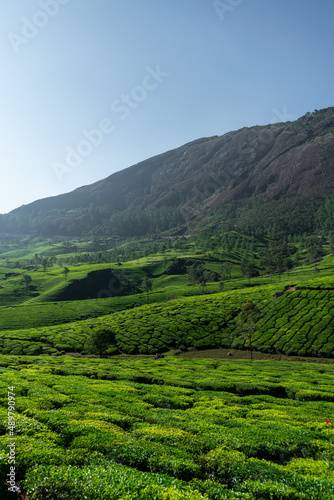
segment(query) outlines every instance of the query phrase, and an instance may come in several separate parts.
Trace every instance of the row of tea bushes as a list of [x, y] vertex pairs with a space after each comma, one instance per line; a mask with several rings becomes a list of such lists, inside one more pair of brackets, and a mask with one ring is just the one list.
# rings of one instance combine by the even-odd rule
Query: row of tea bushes
[[110, 352], [115, 354], [119, 351], [129, 354], [148, 354], [175, 349], [184, 350], [191, 347], [198, 349], [216, 348], [220, 347], [245, 348], [249, 347], [249, 339], [243, 338], [238, 325], [238, 316], [244, 303], [251, 299], [259, 309], [259, 320], [252, 338], [252, 347], [258, 351], [309, 356], [325, 356], [330, 357], [334, 355], [334, 297], [333, 280], [324, 278], [316, 284], [324, 288], [316, 288], [304, 285], [304, 289], [287, 290], [278, 298], [274, 297], [275, 287], [271, 285], [216, 294], [169, 301], [163, 304], [154, 304], [95, 318], [54, 326], [20, 330], [7, 330], [0, 332], [0, 352], [5, 354], [26, 355], [46, 353], [55, 355], [68, 352], [89, 352], [89, 340], [91, 332], [100, 329], [109, 329], [114, 332], [115, 340]]
[[334, 356], [334, 290], [318, 289], [299, 289], [295, 291], [288, 291], [262, 309], [263, 318], [259, 321], [258, 327], [253, 339], [254, 347], [260, 350], [269, 350], [273, 352], [281, 352], [292, 355], [307, 355]]
[[[159, 350], [167, 350], [174, 347], [183, 349], [191, 346], [199, 348], [218, 347], [223, 343], [230, 344], [232, 340], [229, 329], [229, 323], [238, 313], [242, 303], [246, 300], [245, 291], [236, 291], [231, 295], [218, 294], [171, 301], [165, 304], [155, 304], [96, 318], [59, 325], [21, 330], [7, 330], [0, 332], [0, 351], [4, 354], [34, 354], [62, 352], [84, 352], [89, 332], [98, 328], [112, 328], [116, 334], [116, 345], [118, 349], [127, 353], [153, 353]], [[262, 291], [257, 291], [256, 296], [260, 299], [264, 295]], [[29, 350], [27, 343], [33, 343], [34, 347]]]
[[[0, 452], [2, 456], [0, 474], [3, 483], [8, 472], [7, 455], [7, 386], [15, 386], [16, 402], [16, 464], [17, 480], [24, 494], [32, 499], [88, 498], [93, 499], [121, 498], [192, 499], [259, 499], [263, 498], [321, 500], [334, 498], [334, 473], [328, 469], [328, 441], [326, 420], [332, 418], [334, 394], [332, 387], [334, 366], [285, 362], [200, 360], [169, 357], [156, 361], [152, 359], [93, 359], [65, 357], [34, 357], [0, 356]], [[7, 489], [3, 485], [3, 499]]]

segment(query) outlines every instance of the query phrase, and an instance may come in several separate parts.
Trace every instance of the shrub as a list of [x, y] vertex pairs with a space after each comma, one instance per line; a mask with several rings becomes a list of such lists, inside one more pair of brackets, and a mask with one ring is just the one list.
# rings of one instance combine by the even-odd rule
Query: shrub
[[86, 344], [86, 351], [93, 354], [97, 354], [101, 356], [105, 355], [110, 348], [115, 342], [115, 333], [113, 330], [106, 328], [100, 328], [95, 330], [91, 333], [89, 338]]

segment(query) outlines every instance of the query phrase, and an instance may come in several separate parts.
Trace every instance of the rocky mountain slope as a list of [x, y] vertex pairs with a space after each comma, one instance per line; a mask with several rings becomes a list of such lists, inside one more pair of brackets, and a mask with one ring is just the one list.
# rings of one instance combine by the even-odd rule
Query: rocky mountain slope
[[[312, 112], [295, 121], [265, 126], [256, 126], [209, 138], [200, 139], [137, 164], [91, 185], [82, 187], [70, 193], [40, 200], [19, 208], [0, 219], [0, 230], [5, 230], [18, 229], [23, 220], [36, 230], [44, 232], [36, 220], [41, 214], [49, 219], [56, 217], [58, 222], [62, 220], [71, 221], [70, 209], [77, 215], [91, 207], [96, 209], [103, 207], [100, 217], [109, 217], [116, 212], [150, 210], [165, 207], [177, 207], [184, 214], [198, 214], [198, 207], [204, 213], [219, 209], [229, 202], [263, 194], [269, 199], [278, 199], [289, 190], [299, 195], [311, 193], [317, 196], [326, 196], [332, 193], [334, 186], [334, 107]], [[36, 223], [31, 226], [32, 218]]]

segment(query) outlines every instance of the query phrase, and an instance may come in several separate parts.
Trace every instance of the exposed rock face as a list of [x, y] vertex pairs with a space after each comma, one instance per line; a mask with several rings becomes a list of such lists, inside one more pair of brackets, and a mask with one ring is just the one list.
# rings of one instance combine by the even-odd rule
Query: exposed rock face
[[210, 209], [218, 208], [228, 201], [265, 193], [269, 199], [277, 198], [287, 191], [292, 190], [299, 195], [312, 192], [319, 196], [330, 194], [334, 187], [334, 108], [328, 108], [315, 113], [306, 115], [296, 121], [260, 127], [245, 128], [220, 136], [200, 139], [173, 150], [149, 159], [112, 175], [105, 179], [67, 194], [40, 200], [17, 209], [11, 214], [20, 215], [64, 209], [69, 210], [85, 208], [92, 205], [96, 207], [108, 205], [111, 211], [177, 206], [192, 213], [199, 207]]
[[[310, 191], [320, 196], [330, 194], [334, 187], [334, 112], [332, 107], [324, 112], [320, 112], [316, 115], [305, 116], [292, 123], [276, 129], [277, 135], [269, 128], [267, 129], [269, 149], [265, 152], [265, 146], [263, 142], [263, 158], [257, 158], [253, 170], [243, 179], [241, 175], [236, 181], [229, 186], [227, 192], [217, 198], [216, 202], [220, 203], [229, 199], [254, 195], [265, 192], [269, 198], [276, 198], [289, 189], [301, 195]], [[261, 140], [258, 149], [262, 147]], [[256, 145], [253, 150], [255, 153]]]

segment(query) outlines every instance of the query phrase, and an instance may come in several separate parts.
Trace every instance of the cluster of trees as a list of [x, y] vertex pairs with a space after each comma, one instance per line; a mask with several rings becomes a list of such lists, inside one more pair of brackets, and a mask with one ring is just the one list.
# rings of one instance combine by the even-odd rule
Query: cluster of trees
[[211, 282], [218, 282], [221, 277], [219, 274], [213, 271], [209, 271], [202, 266], [198, 263], [194, 263], [186, 268], [186, 273], [188, 274], [189, 282], [192, 284], [197, 284], [201, 290], [203, 294], [206, 287], [206, 283]]
[[[330, 251], [334, 252], [334, 235], [330, 234], [326, 236], [292, 235], [287, 236], [273, 232], [270, 236], [260, 237], [253, 234], [247, 235], [234, 232], [224, 233], [209, 231], [188, 239], [184, 238], [172, 238], [158, 239], [153, 237], [145, 240], [133, 239], [118, 247], [115, 240], [98, 240], [85, 243], [80, 242], [80, 247], [70, 242], [64, 242], [53, 250], [55, 254], [48, 257], [35, 253], [34, 258], [13, 261], [7, 260], [6, 264], [8, 268], [18, 268], [30, 270], [41, 270], [45, 271], [54, 266], [70, 266], [82, 264], [118, 263], [156, 254], [165, 255], [165, 259], [176, 258], [178, 251], [190, 252], [194, 254], [205, 254], [206, 260], [212, 260], [215, 264], [220, 263], [218, 276], [204, 269], [200, 262], [188, 264], [182, 272], [187, 272], [190, 282], [199, 284], [204, 288], [206, 282], [230, 280], [232, 267], [239, 266], [241, 275], [249, 280], [263, 272], [267, 274], [280, 274], [300, 263], [309, 263], [321, 258], [326, 250], [324, 245], [329, 244]], [[79, 248], [85, 247], [91, 250], [105, 248], [101, 251], [79, 252]], [[60, 254], [55, 255], [58, 250]]]
[[95, 206], [91, 205], [87, 208], [80, 208], [72, 210], [58, 209], [36, 212], [32, 211], [28, 213], [23, 211], [0, 215], [0, 233], [41, 234], [51, 236], [61, 235], [65, 236], [114, 235], [124, 237], [129, 237], [160, 233], [173, 228], [177, 228], [185, 222], [179, 207], [164, 207], [142, 210], [128, 210], [115, 212], [108, 206]]
[[334, 193], [332, 195], [326, 198], [324, 202], [319, 208], [315, 216], [315, 221], [317, 229], [321, 229], [327, 232], [334, 230]]
[[[33, 259], [26, 259], [7, 261], [7, 268], [37, 269], [45, 271], [54, 266], [72, 266], [82, 264], [118, 263], [156, 254], [165, 255], [165, 259], [175, 258], [181, 252], [204, 255], [206, 260], [212, 260], [216, 264], [221, 264], [217, 275], [205, 269], [199, 263], [188, 266], [187, 273], [191, 283], [196, 283], [204, 290], [207, 282], [220, 281], [220, 289], [224, 288], [224, 281], [231, 279], [232, 266], [234, 275], [241, 275], [249, 281], [260, 273], [280, 275], [298, 264], [312, 262], [322, 257], [327, 249], [323, 244], [329, 244], [330, 251], [334, 252], [334, 233], [329, 229], [326, 236], [303, 234], [287, 234], [274, 228], [264, 233], [258, 228], [252, 232], [242, 233], [234, 231], [225, 232], [218, 229], [200, 232], [190, 238], [180, 237], [159, 237], [152, 235], [144, 239], [138, 236], [130, 239], [113, 238], [95, 238], [89, 241], [80, 240], [75, 242], [67, 241], [53, 240], [22, 240], [0, 249], [0, 253], [7, 250], [24, 248], [24, 244], [32, 247], [54, 245], [52, 249], [48, 248], [43, 255], [35, 253]], [[324, 206], [317, 213], [318, 219], [322, 213], [322, 223], [331, 218], [334, 210], [334, 196], [328, 198]], [[255, 208], [260, 200], [254, 200]], [[286, 200], [291, 200], [291, 196], [287, 195]], [[90, 217], [97, 217], [96, 213]], [[162, 209], [160, 215], [164, 214]]]
[[[153, 209], [137, 210], [112, 211], [108, 205], [100, 206], [91, 205], [89, 207], [72, 210], [58, 209], [36, 212], [30, 212], [22, 210], [0, 216], [0, 233], [42, 234], [52, 236], [59, 235], [70, 236], [107, 235], [125, 237], [141, 236], [161, 233], [168, 230], [180, 228], [184, 226], [186, 222], [182, 214], [182, 208], [175, 206], [169, 207], [165, 206]], [[220, 209], [206, 214], [206, 220], [211, 226], [226, 232], [234, 230], [243, 233], [267, 234], [273, 230], [288, 235], [311, 233], [317, 230], [334, 231], [334, 194], [327, 197], [318, 197], [311, 193], [298, 196], [291, 191], [276, 200], [269, 200], [264, 194], [231, 202]], [[194, 215], [192, 222], [188, 222], [188, 230], [198, 226], [199, 221], [203, 225], [201, 213], [196, 216], [194, 207]]]
[[141, 236], [152, 234], [160, 233], [170, 229], [177, 228], [184, 223], [184, 219], [180, 210], [176, 207], [163, 207], [159, 208], [146, 210], [130, 210], [113, 213], [103, 224], [103, 230], [108, 234], [114, 234], [122, 237]]
[[226, 231], [233, 229], [239, 232], [249, 234], [267, 234], [273, 231], [287, 235], [310, 233], [319, 228], [317, 214], [325, 200], [317, 197], [311, 193], [306, 195], [297, 196], [290, 192], [280, 197], [278, 200], [270, 200], [263, 194], [250, 198], [235, 201], [231, 203], [217, 212], [214, 219], [216, 226]]
[[282, 273], [289, 269], [291, 269], [293, 266], [292, 256], [296, 253], [297, 249], [294, 245], [285, 243], [284, 241], [277, 240], [275, 241], [271, 241], [269, 245], [266, 249], [261, 252], [260, 259], [260, 264], [266, 274], [270, 274], [277, 273], [280, 277]]

